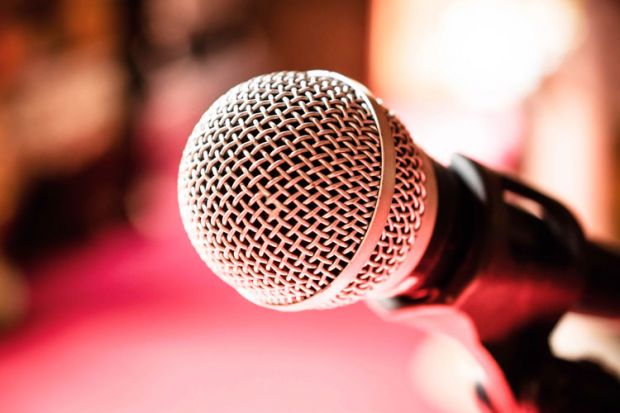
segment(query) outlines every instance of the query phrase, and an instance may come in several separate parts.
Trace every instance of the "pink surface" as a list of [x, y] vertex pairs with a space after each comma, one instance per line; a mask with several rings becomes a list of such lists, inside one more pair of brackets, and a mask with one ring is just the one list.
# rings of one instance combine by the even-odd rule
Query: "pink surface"
[[409, 377], [411, 351], [421, 335], [406, 327], [382, 321], [363, 305], [328, 311], [286, 314], [259, 308], [247, 302], [210, 273], [194, 252], [181, 229], [176, 210], [174, 179], [163, 179], [151, 201], [157, 206], [149, 214], [149, 220], [161, 237], [147, 239], [128, 227], [109, 229], [88, 244], [60, 254], [32, 268], [32, 312], [26, 324], [0, 341], [0, 411], [4, 413], [110, 412], [384, 412], [429, 411], [415, 395]]

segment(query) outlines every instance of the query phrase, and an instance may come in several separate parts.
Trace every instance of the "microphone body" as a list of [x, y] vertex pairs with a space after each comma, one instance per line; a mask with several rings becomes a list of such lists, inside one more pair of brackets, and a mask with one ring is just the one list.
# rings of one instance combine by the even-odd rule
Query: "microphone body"
[[[584, 294], [587, 282], [585, 249], [587, 245], [580, 227], [570, 212], [561, 204], [514, 179], [498, 173], [460, 155], [456, 155], [448, 168], [434, 162], [437, 190], [437, 218], [432, 237], [423, 257], [411, 275], [424, 274], [424, 283], [379, 301], [374, 307], [390, 313], [415, 306], [449, 305], [469, 315], [475, 325], [481, 340], [487, 342], [501, 342], [531, 324], [552, 324], [569, 309], [597, 313], [617, 311], [590, 294], [587, 300]], [[595, 295], [614, 294], [610, 291], [596, 291]]]
[[382, 311], [394, 313], [413, 307], [450, 305], [470, 315], [483, 341], [499, 343], [531, 324], [552, 324], [568, 310], [614, 315], [619, 313], [619, 256], [586, 241], [578, 223], [564, 206], [536, 190], [459, 155], [448, 168], [436, 163], [416, 146], [401, 121], [363, 86], [331, 71], [278, 72], [260, 76], [235, 87], [213, 104], [192, 132], [184, 152], [179, 174], [179, 202], [184, 226], [194, 247], [213, 272], [256, 304], [283, 311], [329, 308], [369, 298]]

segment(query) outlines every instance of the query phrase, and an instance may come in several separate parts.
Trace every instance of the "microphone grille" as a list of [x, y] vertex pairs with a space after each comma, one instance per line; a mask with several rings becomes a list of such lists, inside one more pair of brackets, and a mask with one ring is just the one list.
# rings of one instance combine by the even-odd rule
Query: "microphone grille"
[[[202, 258], [213, 271], [247, 298], [258, 304], [282, 309], [303, 302], [325, 290], [349, 267], [366, 238], [381, 197], [383, 169], [382, 152], [385, 146], [374, 110], [364, 89], [342, 77], [323, 72], [279, 72], [254, 78], [233, 88], [213, 104], [195, 127], [185, 148], [179, 174], [179, 201], [183, 223], [192, 243]], [[377, 245], [361, 270], [335, 294], [315, 303], [313, 307], [330, 307], [356, 301], [391, 274], [412, 247], [424, 208], [425, 191], [421, 157], [406, 131], [394, 116], [387, 116], [397, 154], [396, 183], [387, 222]]]
[[395, 115], [388, 114], [389, 129], [394, 143], [396, 162], [394, 194], [392, 198], [387, 222], [375, 247], [370, 257], [355, 279], [344, 288], [328, 306], [337, 306], [352, 303], [365, 297], [372, 289], [386, 281], [392, 276], [409, 256], [422, 226], [422, 218], [426, 209], [427, 192], [426, 185], [427, 178], [424, 169], [430, 165], [424, 165], [424, 157], [422, 153], [414, 144], [406, 128]]

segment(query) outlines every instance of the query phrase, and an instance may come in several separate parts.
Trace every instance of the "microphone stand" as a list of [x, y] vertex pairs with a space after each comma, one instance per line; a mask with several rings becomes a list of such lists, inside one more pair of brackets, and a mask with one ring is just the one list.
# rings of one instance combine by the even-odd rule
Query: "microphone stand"
[[532, 325], [504, 342], [486, 344], [487, 348], [504, 372], [507, 380], [516, 398], [523, 404], [534, 406], [537, 411], [547, 413], [559, 413], [570, 412], [574, 413], [613, 412], [620, 412], [620, 382], [616, 376], [599, 365], [590, 361], [568, 361], [554, 356], [549, 346], [549, 335], [553, 326], [545, 325]]
[[[449, 307], [467, 315], [473, 324], [478, 339], [487, 349], [501, 368], [513, 393], [522, 404], [533, 406], [539, 412], [595, 412], [620, 411], [620, 380], [594, 363], [566, 361], [553, 356], [549, 347], [549, 336], [560, 317], [569, 310], [607, 316], [620, 316], [620, 254], [586, 240], [580, 226], [571, 213], [560, 203], [512, 178], [502, 175], [460, 155], [456, 155], [448, 168], [435, 163], [439, 198], [436, 227], [426, 252], [412, 275], [421, 281], [411, 290], [397, 296], [376, 301], [372, 307], [396, 319], [409, 319], [414, 325], [422, 309]], [[484, 400], [484, 391], [478, 394]]]

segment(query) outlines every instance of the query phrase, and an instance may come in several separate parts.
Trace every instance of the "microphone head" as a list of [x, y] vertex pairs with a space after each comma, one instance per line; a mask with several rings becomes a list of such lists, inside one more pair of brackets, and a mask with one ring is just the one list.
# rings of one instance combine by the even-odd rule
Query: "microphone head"
[[360, 84], [334, 72], [310, 71], [306, 72], [280, 72], [256, 77], [233, 88], [215, 102], [202, 117], [191, 134], [183, 153], [178, 180], [179, 202], [184, 227], [195, 249], [213, 272], [252, 302], [267, 307], [283, 310], [326, 308], [347, 304], [375, 295], [384, 295], [416, 280], [411, 274], [429, 242], [435, 217], [435, 184], [431, 161], [414, 144], [401, 122], [389, 112]]

